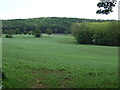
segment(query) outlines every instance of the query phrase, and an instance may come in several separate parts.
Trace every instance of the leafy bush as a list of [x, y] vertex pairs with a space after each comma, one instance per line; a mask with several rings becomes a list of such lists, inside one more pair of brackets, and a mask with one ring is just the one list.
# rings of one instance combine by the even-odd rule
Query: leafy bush
[[93, 38], [92, 42], [93, 40], [93, 44], [100, 45], [106, 45], [108, 43], [105, 37], [105, 33], [104, 33], [100, 31], [99, 31], [95, 33], [94, 34], [92, 38]]
[[19, 34], [22, 34], [22, 31], [20, 31]]
[[104, 30], [100, 30], [98, 27], [98, 31], [97, 29], [93, 36], [93, 42], [94, 44], [103, 45], [117, 46], [118, 46], [118, 24], [120, 23], [116, 22], [113, 22], [109, 23], [105, 26], [107, 27], [101, 28]]
[[27, 31], [26, 30], [22, 33], [25, 35], [27, 35]]
[[92, 40], [91, 36], [92, 38], [92, 33], [90, 31], [86, 30], [82, 30], [78, 33], [77, 38], [78, 43], [85, 44], [92, 44]]
[[35, 28], [35, 29], [34, 33], [35, 37], [41, 37], [41, 30], [39, 28]]
[[120, 29], [119, 31], [120, 27], [120, 20], [118, 23], [118, 46], [120, 46]]
[[9, 38], [13, 38], [11, 34], [6, 34], [6, 36], [4, 37]]
[[89, 44], [104, 45], [115, 46], [119, 46], [120, 44], [119, 45], [120, 41], [119, 43], [120, 39], [120, 31], [118, 27], [119, 25], [120, 27], [120, 22], [106, 22], [108, 23], [104, 22], [106, 23], [83, 23], [85, 24], [74, 23], [71, 27], [71, 28], [73, 35], [76, 39], [78, 43], [85, 44]]
[[13, 30], [8, 30], [10, 31], [7, 31], [5, 38], [13, 38]]
[[74, 35], [77, 40], [78, 43], [85, 44], [92, 44], [92, 37], [93, 33], [92, 33], [87, 25], [82, 23], [83, 24], [80, 24], [76, 23], [78, 24], [73, 24], [71, 28], [72, 30], [73, 35]]
[[116, 46], [120, 45], [118, 43], [118, 36], [120, 36], [120, 31], [118, 27], [118, 26], [120, 23], [118, 22], [113, 22], [108, 25], [108, 30], [106, 30], [107, 34], [106, 33], [107, 37], [108, 41], [109, 39], [109, 45], [116, 45], [114, 46], [118, 45]]
[[53, 29], [47, 28], [46, 32], [49, 36], [53, 33], [52, 30]]

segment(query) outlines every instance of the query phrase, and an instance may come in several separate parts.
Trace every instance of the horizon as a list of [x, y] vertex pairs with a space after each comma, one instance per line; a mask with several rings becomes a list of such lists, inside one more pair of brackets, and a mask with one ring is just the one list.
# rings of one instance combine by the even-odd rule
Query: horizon
[[1, 20], [18, 20], [31, 19], [44, 18], [70, 18], [83, 19], [96, 20], [116, 20], [114, 19], [96, 19], [88, 18], [84, 18], [72, 17], [33, 17], [31, 18], [21, 18], [9, 19], [0, 19]]

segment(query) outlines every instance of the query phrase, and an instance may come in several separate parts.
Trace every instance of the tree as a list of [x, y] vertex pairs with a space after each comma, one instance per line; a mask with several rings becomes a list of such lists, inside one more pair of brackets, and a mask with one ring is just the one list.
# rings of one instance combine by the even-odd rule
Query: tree
[[74, 23], [73, 25], [72, 23], [71, 30], [73, 35], [76, 39], [78, 43], [83, 44], [92, 44], [92, 38], [93, 34], [89, 27], [88, 28], [87, 24], [83, 23]]
[[9, 38], [13, 38], [13, 37], [12, 34], [13, 36], [13, 31], [12, 30], [8, 30], [6, 36], [4, 37]]
[[39, 28], [35, 28], [35, 29], [34, 33], [35, 37], [41, 37], [41, 30]]
[[50, 36], [52, 33], [52, 29], [48, 28], [47, 27], [46, 33]]
[[18, 28], [16, 29], [15, 30], [15, 34], [19, 34], [20, 33], [20, 29]]
[[111, 13], [112, 12], [113, 12], [112, 8], [113, 9], [114, 6], [115, 8], [116, 1], [115, 0], [111, 2], [110, 1], [108, 2], [104, 2], [101, 0], [100, 1], [102, 2], [98, 2], [97, 6], [100, 8], [104, 8], [102, 9], [100, 9], [95, 12], [98, 14], [106, 14], [107, 15]]
[[93, 44], [102, 45], [118, 46], [119, 45], [118, 42], [118, 36], [120, 35], [119, 32], [118, 28], [118, 24], [120, 24], [120, 23], [116, 22], [111, 22], [107, 24], [106, 23], [105, 27], [102, 27], [103, 25], [102, 24], [100, 25], [102, 28], [100, 30], [100, 27], [96, 29], [96, 33], [95, 31], [94, 34], [92, 38], [93, 38]]
[[22, 31], [19, 31], [19, 34], [22, 34]]
[[22, 33], [25, 35], [27, 35], [27, 31], [26, 30]]
[[[24, 30], [26, 34], [26, 30], [28, 34], [29, 31], [34, 31], [34, 27], [39, 27], [42, 33], [46, 33], [46, 29], [49, 28], [51, 28], [53, 33], [59, 33], [63, 34], [64, 32], [64, 31], [68, 30], [69, 32], [70, 33], [71, 33], [70, 28], [70, 27], [72, 23], [76, 23], [91, 22], [99, 22], [110, 21], [114, 21], [112, 20], [102, 20], [98, 19], [100, 20], [92, 19], [85, 19], [81, 18], [83, 19], [75, 18], [68, 18], [62, 17], [64, 18], [60, 17], [62, 18], [58, 17], [47, 17], [43, 18], [39, 18], [23, 19], [18, 19], [6, 20], [2, 20], [2, 33], [6, 34], [6, 31], [11, 30], [15, 30], [16, 32], [17, 27], [23, 34]], [[33, 33], [34, 35], [34, 32]]]

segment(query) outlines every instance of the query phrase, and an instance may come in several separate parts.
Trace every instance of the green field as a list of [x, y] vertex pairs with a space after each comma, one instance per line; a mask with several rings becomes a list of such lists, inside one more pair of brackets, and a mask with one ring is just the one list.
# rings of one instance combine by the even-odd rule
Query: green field
[[6, 78], [3, 82], [4, 87], [9, 88], [69, 88], [117, 88], [118, 72], [118, 47], [105, 46], [87, 45], [77, 44], [75, 40], [72, 36], [68, 35], [67, 36], [63, 35], [54, 35], [50, 36], [50, 37], [44, 34], [41, 38], [35, 38], [34, 36], [30, 35], [14, 35], [14, 38], [4, 38], [2, 39], [3, 45], [2, 54], [2, 66], [4, 73], [5, 71]]

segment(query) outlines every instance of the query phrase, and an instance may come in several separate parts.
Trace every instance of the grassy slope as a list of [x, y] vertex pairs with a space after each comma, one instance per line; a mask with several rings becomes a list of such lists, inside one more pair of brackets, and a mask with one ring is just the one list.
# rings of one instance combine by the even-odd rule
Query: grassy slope
[[118, 57], [117, 52], [118, 48], [116, 47], [101, 46], [89, 45], [81, 45], [77, 44], [72, 36], [56, 35], [54, 35], [50, 37], [45, 35], [41, 38], [35, 38], [32, 36], [23, 36], [17, 35], [13, 37], [15, 38], [9, 39], [3, 38], [3, 70], [5, 73], [7, 78], [3, 83], [5, 87], [24, 87], [22, 88], [28, 87], [32, 88], [57, 87], [78, 87], [82, 88], [87, 87], [117, 87], [117, 71]]

